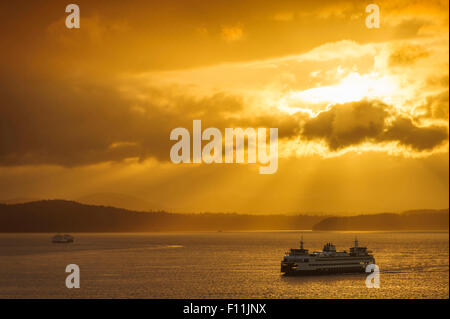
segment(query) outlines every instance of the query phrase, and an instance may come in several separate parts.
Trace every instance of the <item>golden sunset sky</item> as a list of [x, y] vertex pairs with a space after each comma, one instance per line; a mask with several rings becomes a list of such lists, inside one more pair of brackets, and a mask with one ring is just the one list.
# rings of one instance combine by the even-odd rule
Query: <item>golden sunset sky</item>
[[[155, 209], [161, 208], [176, 212], [197, 212], [201, 211], [253, 213], [326, 212], [340, 213], [394, 211], [424, 208], [447, 208], [449, 204], [449, 73], [449, 1], [412, 1], [408, 0], [370, 1], [201, 0], [155, 1], [77, 1], [81, 12], [81, 29], [67, 29], [65, 25], [67, 1], [5, 1], [0, 4], [1, 49], [0, 54], [0, 199], [21, 198], [54, 198], [75, 199], [92, 194], [110, 192], [134, 196], [152, 203]], [[201, 119], [203, 128], [216, 127], [223, 131], [226, 127], [277, 127], [279, 131], [279, 161], [277, 174], [260, 175], [256, 164], [172, 164], [168, 154], [174, 142], [169, 140], [170, 131], [177, 127], [192, 128], [193, 119]], [[379, 5], [381, 18], [379, 29], [367, 29], [365, 8], [370, 2]]]

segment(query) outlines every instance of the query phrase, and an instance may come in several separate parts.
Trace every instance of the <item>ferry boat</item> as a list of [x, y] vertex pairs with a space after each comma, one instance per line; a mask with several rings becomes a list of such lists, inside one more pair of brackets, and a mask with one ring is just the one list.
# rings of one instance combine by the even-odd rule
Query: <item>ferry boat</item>
[[73, 243], [75, 238], [67, 234], [63, 235], [57, 234], [59, 235], [56, 235], [52, 238], [52, 242], [55, 243]]
[[299, 249], [291, 249], [284, 257], [281, 263], [281, 272], [287, 275], [308, 275], [323, 274], [348, 273], [365, 272], [366, 266], [370, 264], [375, 264], [375, 258], [367, 248], [358, 246], [358, 241], [355, 237], [354, 246], [350, 248], [350, 252], [344, 251], [336, 251], [336, 247], [331, 243], [325, 244], [322, 251], [315, 251], [311, 253], [306, 249], [304, 249], [303, 238], [302, 236]]

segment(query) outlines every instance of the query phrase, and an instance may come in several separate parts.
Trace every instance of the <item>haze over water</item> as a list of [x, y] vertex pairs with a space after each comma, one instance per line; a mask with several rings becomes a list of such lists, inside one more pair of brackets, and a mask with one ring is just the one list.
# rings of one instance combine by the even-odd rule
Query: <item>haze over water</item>
[[[280, 274], [280, 262], [287, 249], [298, 247], [300, 232], [225, 232], [221, 233], [167, 233], [145, 234], [75, 234], [75, 244], [51, 244], [52, 234], [0, 234], [0, 298], [300, 298], [449, 298], [449, 233], [405, 233], [383, 232], [372, 233], [334, 232], [304, 232], [305, 249], [320, 250], [326, 242], [333, 242], [339, 250], [348, 250], [357, 234], [360, 245], [372, 250], [380, 270], [380, 289], [368, 289], [365, 284], [366, 274], [354, 274], [300, 277], [285, 277]], [[79, 265], [81, 272], [81, 289], [67, 289], [65, 285], [65, 266], [73, 263]]]

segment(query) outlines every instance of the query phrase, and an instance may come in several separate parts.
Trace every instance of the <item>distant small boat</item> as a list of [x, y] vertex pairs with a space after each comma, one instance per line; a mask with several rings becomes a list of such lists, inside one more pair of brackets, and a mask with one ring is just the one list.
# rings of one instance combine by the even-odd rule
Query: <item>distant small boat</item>
[[70, 235], [67, 234], [63, 235], [58, 235], [60, 234], [56, 235], [52, 238], [52, 242], [55, 243], [73, 243], [74, 241], [74, 237]]

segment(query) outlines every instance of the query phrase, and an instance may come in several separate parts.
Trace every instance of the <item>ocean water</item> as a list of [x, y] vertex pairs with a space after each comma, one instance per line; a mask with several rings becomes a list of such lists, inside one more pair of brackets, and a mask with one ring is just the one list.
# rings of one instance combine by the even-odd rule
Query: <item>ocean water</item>
[[[311, 251], [322, 249], [324, 243], [333, 242], [339, 250], [348, 250], [353, 244], [354, 236], [358, 236], [360, 245], [372, 250], [380, 270], [380, 288], [368, 289], [365, 284], [366, 274], [348, 274], [305, 277], [285, 277], [280, 274], [280, 262], [286, 250], [299, 246], [300, 232], [220, 232], [214, 233], [105, 234], [75, 234], [75, 244], [51, 244], [52, 234], [0, 234], [0, 298], [298, 298], [449, 298], [449, 233], [339, 232], [303, 232], [305, 247]], [[80, 268], [81, 288], [68, 290], [65, 285], [66, 274], [65, 269], [67, 264], [77, 264]]]

